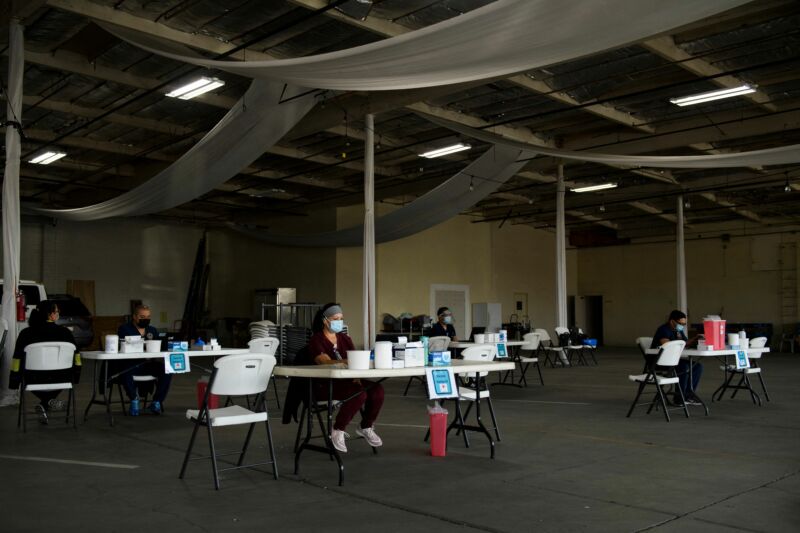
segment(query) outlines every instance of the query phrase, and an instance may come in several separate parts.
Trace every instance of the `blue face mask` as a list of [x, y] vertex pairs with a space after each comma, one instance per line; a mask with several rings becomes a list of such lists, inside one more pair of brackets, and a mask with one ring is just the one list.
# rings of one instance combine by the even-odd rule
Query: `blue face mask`
[[446, 325], [448, 325], [452, 324], [453, 321], [452, 316], [447, 316], [443, 317], [443, 320]]
[[330, 320], [329, 323], [329, 327], [331, 331], [335, 333], [339, 333], [343, 331], [344, 327], [344, 323], [343, 320]]
[[677, 324], [676, 327], [676, 331], [681, 332], [682, 332], [685, 330], [685, 326], [682, 324]]

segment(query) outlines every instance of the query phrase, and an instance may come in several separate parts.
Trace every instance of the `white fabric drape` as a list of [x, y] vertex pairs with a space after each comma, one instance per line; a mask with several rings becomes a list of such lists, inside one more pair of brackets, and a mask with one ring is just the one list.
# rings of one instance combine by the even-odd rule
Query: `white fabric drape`
[[[9, 328], [5, 342], [2, 360], [0, 364], [0, 406], [16, 403], [17, 394], [9, 389], [9, 372], [17, 335], [16, 305], [15, 296], [20, 276], [20, 225], [19, 178], [21, 143], [19, 131], [9, 124], [6, 128], [5, 145], [5, 169], [3, 181], [2, 213], [3, 235], [3, 271], [2, 316]], [[12, 19], [9, 29], [9, 71], [7, 93], [7, 121], [21, 121], [22, 111], [24, 60], [24, 28]]]
[[[526, 162], [517, 161], [521, 151], [509, 147], [494, 146], [475, 161], [442, 184], [407, 205], [381, 217], [376, 220], [375, 241], [379, 243], [387, 242], [409, 236], [434, 226], [449, 219], [472, 206], [495, 191], [522, 168]], [[286, 246], [309, 247], [330, 247], [361, 246], [363, 241], [363, 225], [332, 232], [298, 235], [273, 234], [230, 225], [233, 229], [269, 243]]]
[[363, 244], [363, 299], [364, 321], [364, 350], [370, 350], [374, 344], [376, 332], [376, 321], [375, 246], [374, 203], [374, 115], [368, 113], [365, 118], [366, 137], [365, 144], [364, 171], [364, 194], [365, 210]]
[[604, 164], [665, 168], [721, 168], [778, 165], [800, 163], [800, 144], [746, 152], [708, 155], [672, 156], [619, 155], [584, 151], [573, 151], [549, 148], [512, 140], [486, 130], [477, 129], [444, 119], [423, 113], [416, 113], [433, 123], [478, 140], [498, 145], [504, 145], [524, 151], [546, 156]]
[[282, 80], [308, 87], [348, 90], [395, 90], [445, 85], [501, 77], [623, 46], [744, 4], [747, 0], [568, 0], [499, 0], [485, 6], [431, 26], [384, 40], [345, 50], [299, 58], [238, 62], [202, 59], [174, 52], [174, 48], [157, 39], [120, 27], [102, 26], [120, 38], [156, 54], [193, 64], [223, 70], [245, 76]]
[[247, 92], [227, 114], [195, 145], [167, 168], [140, 186], [102, 203], [73, 209], [53, 209], [31, 208], [35, 212], [63, 219], [85, 221], [113, 217], [139, 215], [160, 212], [194, 200], [230, 179], [262, 155], [264, 151], [275, 144], [311, 110], [315, 103], [315, 98], [309, 94], [292, 98], [303, 93], [300, 88], [263, 80], [254, 80]]

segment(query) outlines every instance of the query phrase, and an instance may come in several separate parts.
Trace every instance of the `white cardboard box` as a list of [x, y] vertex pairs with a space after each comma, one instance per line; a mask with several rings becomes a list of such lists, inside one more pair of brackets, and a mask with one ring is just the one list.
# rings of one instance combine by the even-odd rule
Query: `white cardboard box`
[[404, 365], [406, 368], [413, 367], [420, 367], [425, 366], [424, 348], [412, 348], [406, 347], [406, 349], [397, 352], [396, 355], [398, 359], [404, 360]]

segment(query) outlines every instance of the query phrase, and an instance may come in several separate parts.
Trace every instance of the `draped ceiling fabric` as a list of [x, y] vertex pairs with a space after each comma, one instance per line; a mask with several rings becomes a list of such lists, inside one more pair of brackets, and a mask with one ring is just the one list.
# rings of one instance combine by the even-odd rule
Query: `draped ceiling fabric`
[[605, 164], [623, 165], [634, 167], [683, 168], [720, 168], [777, 165], [800, 163], [800, 144], [774, 148], [737, 153], [682, 156], [654, 156], [620, 155], [582, 151], [572, 151], [548, 148], [508, 139], [500, 135], [484, 130], [477, 129], [419, 112], [417, 114], [436, 124], [451, 130], [484, 142], [511, 147], [524, 151], [547, 156]]
[[22, 120], [23, 79], [24, 67], [24, 31], [22, 26], [12, 18], [9, 27], [9, 71], [7, 92], [7, 120], [5, 142], [5, 167], [2, 192], [3, 271], [2, 316], [8, 328], [0, 366], [0, 407], [17, 403], [17, 392], [9, 389], [9, 373], [17, 335], [17, 326], [15, 298], [20, 276], [20, 225], [19, 178], [21, 143], [20, 134], [13, 123]]
[[188, 63], [222, 70], [249, 77], [274, 79], [314, 88], [373, 91], [407, 89], [445, 85], [506, 76], [623, 46], [744, 4], [749, 0], [573, 0], [499, 0], [480, 8], [433, 25], [384, 40], [345, 50], [299, 58], [237, 62], [198, 58], [176, 52], [173, 46], [135, 31], [106, 24], [101, 25], [116, 36], [153, 53]]
[[[392, 241], [412, 235], [441, 223], [469, 208], [496, 190], [524, 166], [525, 161], [517, 161], [521, 151], [503, 146], [494, 146], [476, 160], [442, 184], [407, 205], [377, 219], [375, 223], [375, 242], [380, 243]], [[234, 229], [258, 239], [277, 245], [303, 247], [329, 247], [362, 246], [364, 225], [331, 232], [300, 235], [277, 235], [230, 225]]]
[[311, 110], [316, 100], [311, 94], [291, 98], [301, 93], [302, 89], [264, 80], [254, 80], [247, 92], [227, 114], [195, 145], [167, 168], [143, 184], [119, 196], [98, 204], [72, 209], [53, 209], [29, 208], [38, 213], [67, 220], [84, 221], [121, 216], [130, 216], [160, 212], [194, 200], [230, 179], [262, 155], [264, 151], [275, 144]]

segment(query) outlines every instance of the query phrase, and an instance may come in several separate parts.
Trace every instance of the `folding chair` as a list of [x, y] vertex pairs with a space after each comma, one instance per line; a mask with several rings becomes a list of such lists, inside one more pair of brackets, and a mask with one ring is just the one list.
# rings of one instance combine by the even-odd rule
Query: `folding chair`
[[529, 357], [525, 357], [520, 354], [518, 357], [518, 361], [520, 365], [521, 378], [519, 382], [527, 385], [526, 373], [530, 365], [532, 365], [537, 369], [539, 376], [541, 385], [544, 385], [538, 357], [533, 356], [538, 350], [540, 344], [539, 335], [535, 333], [528, 333], [523, 336], [523, 340], [524, 344], [519, 347], [519, 351], [529, 351], [533, 354]]
[[[279, 339], [272, 337], [265, 337], [263, 338], [256, 338], [249, 341], [248, 346], [252, 353], [265, 353], [274, 357], [280, 344]], [[271, 378], [276, 401], [277, 408], [280, 409], [281, 407], [277, 385], [274, 374]]]
[[[595, 365], [599, 364], [596, 357], [597, 347], [593, 345], [583, 344], [583, 348], [591, 357]], [[578, 334], [585, 337], [585, 334], [581, 328], [578, 328]]]
[[563, 354], [563, 348], [552, 345], [554, 344], [546, 329], [537, 328], [532, 332], [539, 336], [539, 346], [536, 355], [545, 357], [544, 365], [550, 364], [550, 366], [554, 368], [557, 361], [563, 365], [564, 363], [559, 358], [559, 354]]
[[[463, 426], [472, 408], [479, 394], [481, 401], [486, 400], [494, 427], [488, 429], [494, 429], [497, 441], [501, 440], [499, 429], [496, 418], [491, 399], [489, 387], [485, 380], [480, 380], [482, 385], [479, 389], [477, 383], [472, 386], [464, 382], [459, 388], [459, 396], [456, 401], [457, 418]], [[466, 361], [492, 361], [497, 355], [497, 346], [493, 344], [491, 345], [478, 345], [467, 348], [462, 351], [462, 358]], [[470, 402], [465, 413], [461, 416], [460, 404], [461, 400]], [[469, 446], [468, 438], [464, 432], [464, 438], [466, 446]], [[489, 372], [481, 372], [479, 377], [485, 377]]]
[[[278, 479], [278, 474], [270, 424], [264, 398], [276, 361], [273, 355], [258, 353], [247, 353], [222, 357], [215, 362], [213, 371], [200, 410], [192, 409], [186, 411], [186, 417], [195, 423], [180, 473], [178, 478], [183, 479], [191, 454], [198, 430], [201, 425], [206, 427], [211, 455], [191, 459], [210, 458], [211, 462], [215, 489], [220, 489], [219, 472], [271, 464], [274, 478]], [[236, 452], [216, 453], [213, 427], [249, 424], [248, 432], [241, 450]], [[242, 465], [256, 423], [265, 422], [267, 441], [271, 461]], [[209, 394], [224, 396], [239, 396], [258, 395], [259, 400], [255, 412], [237, 405], [215, 409], [208, 409]], [[218, 469], [217, 457], [239, 454], [237, 463], [233, 467]]]
[[[647, 365], [645, 373], [636, 375], [629, 375], [629, 380], [640, 384], [637, 393], [626, 416], [630, 417], [645, 387], [649, 385], [655, 385], [656, 393], [650, 403], [646, 414], [649, 414], [659, 401], [667, 421], [670, 422], [669, 410], [666, 400], [666, 394], [662, 388], [665, 385], [677, 385], [679, 381], [676, 370], [682, 352], [686, 341], [678, 340], [665, 343], [661, 345], [658, 359], [652, 364]], [[681, 397], [682, 408], [687, 418], [690, 416], [680, 387], [676, 387]], [[659, 372], [666, 373], [666, 376], [658, 374]]]
[[[748, 390], [754, 404], [761, 405], [761, 401], [760, 397], [752, 388], [750, 381], [749, 376], [753, 375], [757, 375], [760, 381], [761, 387], [767, 401], [771, 401], [769, 397], [762, 375], [762, 370], [758, 365], [758, 361], [762, 358], [762, 353], [747, 355], [750, 362], [750, 368], [737, 369], [736, 364], [728, 364], [719, 367], [725, 372], [725, 379], [722, 386], [712, 395], [712, 399], [721, 400], [725, 392], [729, 389], [733, 390], [731, 397], [732, 400], [739, 390]], [[762, 348], [766, 345], [767, 337], [758, 337], [750, 341], [750, 348]], [[741, 376], [737, 385], [732, 385], [731, 383], [736, 375]]]
[[25, 392], [68, 390], [69, 392], [65, 418], [65, 423], [69, 424], [70, 410], [72, 410], [73, 428], [77, 428], [76, 423], [76, 408], [74, 390], [71, 380], [66, 381], [43, 383], [26, 375], [27, 371], [35, 372], [67, 370], [72, 368], [76, 347], [72, 343], [64, 342], [41, 342], [28, 345], [25, 349], [25, 368], [22, 374], [22, 379], [20, 387], [20, 399], [18, 411], [18, 426], [22, 425], [24, 433], [27, 429], [25, 407]]
[[573, 355], [577, 354], [577, 359], [579, 363], [585, 366], [589, 366], [583, 354], [584, 350], [584, 345], [573, 345], [570, 340], [565, 344], [562, 343], [562, 339], [567, 338], [570, 333], [569, 329], [565, 327], [556, 327], [555, 330], [559, 340], [559, 345], [563, 350], [569, 365], [572, 365], [572, 359]]
[[[450, 338], [446, 336], [429, 337], [429, 345], [428, 352], [445, 351], [448, 349], [450, 342]], [[413, 381], [418, 379], [425, 387], [425, 378], [418, 376], [411, 376], [409, 379], [406, 387], [403, 396], [407, 396], [408, 391]]]

